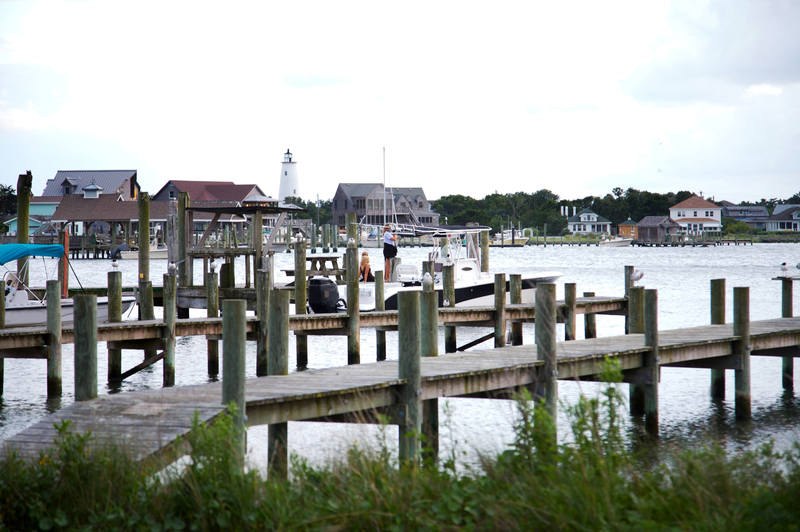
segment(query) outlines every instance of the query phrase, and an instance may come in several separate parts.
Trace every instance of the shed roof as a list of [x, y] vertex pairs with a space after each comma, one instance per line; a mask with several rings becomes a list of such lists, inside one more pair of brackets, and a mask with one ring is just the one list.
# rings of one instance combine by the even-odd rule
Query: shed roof
[[241, 202], [247, 197], [253, 194], [264, 194], [256, 184], [246, 184], [238, 185], [230, 181], [203, 181], [169, 180], [154, 196], [158, 196], [166, 187], [171, 185], [176, 187], [179, 191], [188, 193], [189, 197], [192, 202], [199, 201], [234, 201]]
[[638, 227], [656, 227], [660, 226], [667, 227], [680, 227], [680, 225], [673, 220], [668, 216], [647, 216], [640, 220], [637, 224]]

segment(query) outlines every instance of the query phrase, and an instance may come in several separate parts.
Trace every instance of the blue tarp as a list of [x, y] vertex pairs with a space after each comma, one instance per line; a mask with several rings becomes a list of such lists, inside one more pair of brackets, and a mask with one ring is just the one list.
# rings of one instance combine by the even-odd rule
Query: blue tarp
[[16, 244], [5, 244], [0, 246], [0, 265], [4, 265], [8, 262], [18, 259], [30, 256], [39, 256], [59, 258], [64, 254], [64, 247], [60, 245]]

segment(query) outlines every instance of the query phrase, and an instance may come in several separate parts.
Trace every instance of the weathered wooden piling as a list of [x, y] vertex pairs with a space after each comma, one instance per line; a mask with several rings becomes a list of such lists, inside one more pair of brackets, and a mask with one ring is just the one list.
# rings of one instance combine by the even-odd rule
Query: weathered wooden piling
[[[628, 311], [626, 317], [626, 334], [645, 334], [645, 292], [644, 287], [630, 287], [627, 292], [628, 306]], [[639, 416], [645, 415], [646, 409], [646, 389], [644, 384], [636, 383], [629, 383], [629, 406], [631, 414]]]
[[[375, 297], [376, 311], [381, 311], [385, 310], [385, 298], [384, 275], [383, 270], [377, 270], [374, 272], [375, 280]], [[376, 327], [376, 357], [377, 361], [381, 361], [386, 360], [386, 332]]]
[[481, 264], [481, 272], [489, 272], [489, 230], [479, 232], [480, 234]]
[[750, 339], [749, 294], [749, 287], [734, 287], [734, 334], [742, 339], [736, 343], [735, 353], [741, 356], [741, 369], [735, 371], [735, 415], [737, 419], [744, 420], [751, 418], [750, 354], [751, 350]]
[[149, 281], [150, 252], [150, 198], [148, 193], [144, 192], [140, 192], [138, 199], [138, 212], [139, 220], [138, 243], [138, 254], [139, 280]]
[[505, 347], [505, 336], [506, 332], [505, 323], [506, 293], [506, 281], [504, 272], [495, 274], [494, 289], [495, 328], [494, 329], [494, 345], [496, 348]]
[[643, 366], [652, 370], [652, 382], [645, 385], [645, 430], [652, 437], [658, 437], [659, 431], [658, 402], [659, 366], [658, 305], [657, 290], [644, 290], [644, 296], [645, 346], [652, 348], [643, 354]]
[[348, 242], [346, 254], [347, 262], [346, 269], [347, 289], [348, 337], [347, 348], [348, 364], [360, 364], [360, 320], [359, 297], [359, 287], [358, 276], [359, 260], [358, 251], [354, 239]]
[[[263, 253], [263, 216], [261, 211], [257, 211], [251, 216], [252, 226], [252, 233], [251, 238], [253, 249], [253, 261], [252, 265], [254, 284], [257, 284], [257, 276], [256, 272], [261, 268], [261, 261]], [[250, 276], [248, 271], [246, 278], [247, 287], [249, 288]], [[246, 264], [249, 264], [250, 257], [245, 257]]]
[[[522, 278], [521, 274], [511, 274], [509, 283], [510, 293], [510, 300], [511, 304], [522, 304]], [[511, 344], [514, 346], [523, 345], [523, 322], [511, 322]]]
[[[294, 285], [295, 314], [300, 315], [306, 315], [307, 288], [306, 247], [304, 239], [298, 235], [298, 241], [294, 251], [294, 263], [295, 268]], [[299, 368], [308, 368], [308, 335], [295, 335], [296, 349], [296, 363]]]
[[163, 310], [165, 330], [165, 354], [163, 362], [163, 384], [165, 387], [174, 386], [175, 382], [175, 359], [176, 337], [176, 306], [177, 294], [176, 275], [173, 273], [163, 274]]
[[96, 398], [98, 394], [97, 379], [97, 296], [92, 294], [77, 294], [74, 298], [74, 379], [75, 401], [86, 401]]
[[[122, 321], [122, 273], [118, 270], [114, 270], [107, 273], [108, 287], [108, 323], [118, 323]], [[122, 350], [109, 348], [108, 351], [108, 381], [111, 382], [118, 380], [122, 372]]]
[[419, 436], [422, 428], [422, 402], [420, 397], [421, 387], [420, 296], [419, 292], [415, 291], [398, 292], [398, 328], [399, 378], [406, 380], [406, 384], [400, 388], [400, 407], [406, 410], [400, 412], [405, 421], [399, 425], [399, 457], [401, 462], [409, 461], [414, 462], [418, 460], [420, 448]]
[[[140, 320], [155, 320], [154, 309], [154, 298], [152, 285], [152, 281], [143, 281], [140, 276], [139, 289], [139, 314]], [[155, 350], [145, 350], [144, 355], [145, 360], [149, 359], [157, 355]]]
[[[289, 315], [289, 292], [282, 290], [272, 290], [269, 295], [269, 310], [268, 325], [269, 329], [268, 344], [268, 375], [288, 375]], [[274, 478], [286, 479], [288, 474], [288, 426], [286, 422], [268, 425], [268, 474]]]
[[577, 292], [577, 285], [574, 283], [565, 283], [564, 287], [565, 291], [565, 309], [564, 313], [565, 335], [565, 341], [576, 340], [576, 314]]
[[[782, 281], [782, 318], [793, 318], [793, 280], [790, 278], [784, 278]], [[782, 358], [782, 385], [784, 390], [793, 390], [793, 376], [794, 370], [793, 357], [786, 356]]]
[[[5, 329], [5, 297], [0, 297], [0, 329]], [[0, 358], [0, 398], [3, 394], [4, 384], [4, 358]]]
[[[726, 301], [725, 285], [726, 283], [725, 279], [711, 279], [711, 325], [720, 325], [725, 323]], [[710, 394], [713, 399], [724, 400], [726, 392], [725, 369], [711, 369], [711, 381]]]
[[[48, 341], [47, 380], [47, 397], [58, 397], [62, 395], [62, 360], [61, 337], [61, 310], [60, 287], [58, 280], [48, 280], [46, 284], [47, 319]], [[6, 299], [0, 295], [0, 299]]]
[[[626, 265], [624, 268], [624, 294], [626, 298], [629, 297], [629, 293], [630, 289], [634, 286], [634, 282], [632, 279], [633, 272], [634, 270], [634, 266]], [[630, 311], [625, 318], [625, 329], [626, 335], [630, 333], [629, 329]]]
[[539, 400], [544, 396], [544, 407], [551, 417], [554, 425], [557, 421], [557, 404], [558, 398], [556, 328], [556, 305], [555, 284], [549, 283], [541, 283], [537, 285], [535, 300], [535, 339], [537, 350], [537, 359], [545, 362], [541, 375], [540, 388], [537, 394]]
[[256, 359], [256, 375], [260, 377], [268, 375], [268, 348], [269, 326], [269, 304], [271, 289], [271, 270], [261, 269], [256, 272], [257, 278], [256, 286], [257, 288], [257, 316], [259, 320]]
[[[211, 318], [215, 318], [219, 317], [219, 277], [213, 267], [211, 271], [206, 274], [206, 297], [207, 317]], [[215, 376], [219, 374], [219, 340], [214, 339], [207, 339], [207, 371], [210, 376]]]
[[[17, 186], [17, 242], [25, 244], [30, 242], [29, 227], [30, 201], [32, 193], [32, 183], [33, 177], [31, 171], [28, 171], [24, 174], [19, 174]], [[19, 279], [25, 286], [29, 286], [29, 268], [23, 268], [28, 259], [26, 258], [17, 259], [17, 275]]]
[[[592, 308], [591, 303], [586, 306], [584, 317], [584, 339], [597, 338], [596, 327], [596, 315], [591, 312]], [[595, 297], [595, 292], [584, 292], [582, 296], [586, 298]]]
[[[444, 264], [442, 268], [443, 300], [442, 308], [449, 308], [455, 307], [456, 301], [454, 283], [455, 279], [454, 274], [454, 265], [450, 264]], [[445, 338], [445, 353], [453, 353], [457, 351], [457, 339], [456, 326], [444, 326]]]
[[[422, 283], [423, 288], [420, 298], [420, 312], [421, 334], [420, 340], [421, 356], [426, 357], [433, 357], [438, 356], [438, 295], [435, 291], [433, 277], [430, 273], [425, 272]], [[422, 401], [422, 433], [425, 438], [423, 459], [436, 461], [439, 451], [438, 398]]]
[[69, 276], [69, 234], [65, 229], [61, 229], [58, 234], [59, 242], [64, 248], [64, 254], [59, 258], [58, 265], [58, 277], [61, 287], [61, 299], [68, 298]]
[[223, 365], [222, 404], [227, 405], [234, 403], [236, 407], [235, 424], [242, 437], [238, 443], [237, 448], [241, 453], [243, 459], [245, 452], [245, 441], [244, 434], [246, 410], [245, 392], [246, 374], [246, 300], [241, 300], [228, 299], [223, 301]]

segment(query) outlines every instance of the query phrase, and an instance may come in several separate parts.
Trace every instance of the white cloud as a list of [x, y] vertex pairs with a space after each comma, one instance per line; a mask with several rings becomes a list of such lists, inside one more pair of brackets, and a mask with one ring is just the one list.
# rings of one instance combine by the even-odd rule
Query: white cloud
[[783, 90], [779, 87], [776, 87], [768, 84], [752, 85], [747, 90], [747, 94], [758, 95], [765, 95], [776, 96], [782, 94]]

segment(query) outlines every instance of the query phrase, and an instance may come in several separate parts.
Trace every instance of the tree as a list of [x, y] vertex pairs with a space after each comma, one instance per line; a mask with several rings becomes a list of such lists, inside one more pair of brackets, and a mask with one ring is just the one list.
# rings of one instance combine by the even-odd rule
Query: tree
[[4, 185], [0, 184], [0, 219], [4, 220], [13, 216], [16, 215], [17, 209], [17, 197], [14, 188], [9, 185]]

